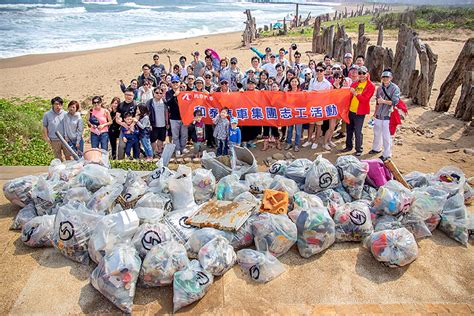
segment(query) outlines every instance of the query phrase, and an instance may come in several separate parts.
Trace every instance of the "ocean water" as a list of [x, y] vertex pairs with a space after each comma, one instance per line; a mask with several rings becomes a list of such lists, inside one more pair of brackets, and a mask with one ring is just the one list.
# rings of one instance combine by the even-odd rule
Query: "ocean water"
[[[295, 5], [281, 4], [262, 4], [245, 2], [227, 1], [137, 0], [119, 0], [117, 4], [86, 6], [82, 4], [76, 6], [60, 4], [19, 4], [5, 3], [22, 0], [0, 0], [0, 58], [5, 58], [31, 54], [77, 51], [109, 47], [150, 40], [176, 39], [209, 34], [243, 30], [246, 17], [243, 11], [250, 8], [258, 26], [276, 22], [294, 13]], [[305, 18], [310, 11], [313, 16], [328, 12], [333, 12], [337, 3], [331, 3], [331, 6], [324, 5], [312, 6], [300, 6], [300, 14]]]

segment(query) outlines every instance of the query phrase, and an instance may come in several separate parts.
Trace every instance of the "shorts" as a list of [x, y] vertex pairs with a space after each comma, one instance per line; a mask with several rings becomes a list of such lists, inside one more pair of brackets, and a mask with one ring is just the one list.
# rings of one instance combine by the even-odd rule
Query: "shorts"
[[151, 143], [153, 143], [158, 140], [163, 141], [161, 142], [165, 141], [166, 137], [166, 131], [167, 133], [166, 127], [152, 127], [152, 130], [150, 134], [150, 139]]

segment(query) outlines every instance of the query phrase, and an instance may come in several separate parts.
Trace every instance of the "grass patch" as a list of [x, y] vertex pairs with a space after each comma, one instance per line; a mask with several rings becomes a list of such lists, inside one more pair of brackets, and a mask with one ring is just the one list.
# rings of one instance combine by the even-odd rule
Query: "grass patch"
[[157, 168], [156, 163], [156, 161], [134, 160], [111, 160], [110, 163], [112, 168], [117, 168], [127, 170], [129, 169], [137, 171], [152, 171], [156, 169]]
[[16, 98], [14, 99], [0, 99], [0, 165], [48, 165], [54, 157], [49, 145], [42, 139], [42, 120], [43, 114], [51, 108], [49, 101], [36, 98], [20, 99]]

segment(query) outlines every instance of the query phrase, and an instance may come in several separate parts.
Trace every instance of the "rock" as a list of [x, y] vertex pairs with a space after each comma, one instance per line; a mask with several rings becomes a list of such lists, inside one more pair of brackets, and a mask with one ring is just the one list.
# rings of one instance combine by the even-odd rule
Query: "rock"
[[286, 152], [285, 155], [286, 159], [291, 160], [296, 159], [295, 155], [291, 152], [289, 151], [290, 152]]
[[424, 157], [422, 157], [421, 160], [426, 161], [426, 158]]
[[447, 153], [455, 153], [461, 151], [458, 149], [449, 149], [448, 148]]
[[474, 155], [474, 149], [470, 148], [465, 148], [463, 151], [464, 153], [470, 155]]
[[281, 153], [276, 153], [272, 155], [272, 158], [276, 160], [284, 160], [285, 158], [285, 156]]

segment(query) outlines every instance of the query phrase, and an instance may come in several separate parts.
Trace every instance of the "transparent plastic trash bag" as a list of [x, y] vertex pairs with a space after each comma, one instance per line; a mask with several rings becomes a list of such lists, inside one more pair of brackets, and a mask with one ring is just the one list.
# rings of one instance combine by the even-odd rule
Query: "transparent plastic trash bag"
[[460, 193], [458, 193], [448, 198], [441, 213], [441, 220], [439, 224], [439, 228], [451, 238], [457, 241], [466, 246], [467, 246], [469, 235], [468, 231], [469, 221], [468, 213], [467, 209], [464, 204], [464, 196]]
[[442, 186], [449, 194], [449, 196], [455, 195], [455, 194], [464, 192], [464, 187], [466, 180], [465, 176], [462, 170], [456, 167], [452, 166], [447, 166], [440, 169], [434, 176], [432, 183], [438, 184]]
[[391, 215], [395, 216], [401, 213], [405, 213], [408, 211], [411, 204], [413, 200], [413, 194], [399, 182], [395, 180], [390, 180], [385, 184], [378, 189], [377, 194], [375, 198], [372, 203], [372, 210], [377, 214], [382, 214]]
[[12, 223], [10, 227], [11, 230], [21, 230], [24, 225], [30, 220], [36, 217], [37, 215], [36, 210], [33, 204], [30, 203], [21, 209], [19, 210]]
[[334, 216], [334, 220], [336, 227], [336, 242], [353, 241], [362, 241], [366, 237], [370, 235], [373, 231], [371, 216], [368, 205], [366, 203], [358, 201], [344, 204], [337, 207]]
[[113, 181], [113, 179], [109, 172], [109, 169], [100, 165], [96, 164], [86, 164], [79, 173], [74, 180], [75, 184], [74, 185], [78, 184], [80, 186], [85, 186], [89, 191], [94, 192], [104, 186], [111, 184]]
[[26, 176], [13, 179], [6, 182], [3, 187], [3, 191], [4, 195], [11, 203], [19, 206], [24, 207], [31, 202], [31, 191], [33, 187], [34, 187], [38, 180], [38, 176], [33, 176], [29, 175], [31, 176]]
[[297, 240], [297, 229], [295, 224], [285, 215], [276, 215], [268, 213], [262, 213], [252, 224], [255, 245], [257, 250], [264, 251], [270, 251], [270, 253], [276, 257], [281, 256], [289, 250]]
[[268, 172], [273, 175], [279, 175], [284, 176], [286, 172], [286, 168], [287, 168], [289, 164], [290, 163], [284, 160], [279, 160], [275, 162], [274, 162], [269, 168]]
[[263, 194], [264, 189], [268, 189], [273, 180], [272, 175], [266, 172], [257, 172], [259, 173], [255, 173], [247, 174], [245, 176], [245, 180], [250, 189], [250, 193], [256, 195]]
[[350, 155], [346, 156], [341, 156], [337, 158], [335, 166], [339, 171], [341, 179], [342, 185], [347, 192], [356, 200], [361, 198], [362, 192], [369, 168], [368, 163], [361, 161], [355, 157]]
[[240, 193], [246, 192], [250, 189], [248, 185], [245, 181], [240, 181], [238, 175], [234, 174], [229, 174], [231, 175], [226, 176], [219, 180], [216, 187], [216, 196], [217, 200], [233, 201]]
[[198, 255], [199, 261], [202, 267], [207, 271], [211, 273], [216, 276], [222, 275], [230, 269], [235, 264], [236, 260], [236, 256], [235, 252], [233, 248], [230, 244], [227, 238], [219, 235], [207, 243], [199, 250]]
[[169, 241], [173, 239], [170, 231], [166, 225], [162, 223], [145, 223], [140, 225], [133, 236], [132, 243], [136, 248], [140, 256], [144, 258], [149, 251], [150, 251], [152, 247], [163, 242]]
[[124, 184], [122, 193], [123, 199], [127, 202], [134, 201], [144, 195], [147, 188], [146, 182], [136, 173], [130, 170], [127, 173], [126, 179]]
[[304, 209], [320, 207], [324, 207], [324, 204], [320, 197], [316, 195], [307, 193], [303, 191], [298, 191], [300, 192], [295, 193], [293, 198], [294, 200], [295, 208], [298, 206]]
[[297, 244], [300, 255], [305, 258], [308, 258], [329, 248], [335, 241], [335, 224], [326, 208], [322, 207], [317, 207], [315, 208], [297, 208], [288, 214], [288, 215], [296, 225], [297, 229]]
[[30, 247], [52, 247], [52, 238], [54, 226], [54, 215], [44, 215], [42, 216], [38, 216], [32, 219], [25, 224], [22, 229], [21, 235], [21, 239], [23, 243]]
[[106, 253], [110, 251], [118, 244], [131, 239], [137, 230], [139, 225], [139, 221], [138, 217], [134, 211], [130, 209], [105, 216], [100, 219], [95, 228], [89, 240], [88, 247], [89, 256], [94, 262], [99, 263]]
[[251, 279], [259, 283], [265, 283], [270, 281], [276, 278], [284, 272], [286, 271], [282, 263], [274, 256], [268, 252], [263, 252], [250, 249], [242, 249], [237, 252], [237, 260], [243, 273], [247, 275]]
[[316, 193], [325, 190], [329, 189], [334, 188], [340, 183], [339, 178], [339, 174], [337, 168], [330, 162], [326, 159], [319, 155], [313, 163], [311, 167], [308, 172], [305, 180], [304, 191], [308, 193]]
[[196, 205], [194, 198], [194, 192], [192, 178], [192, 169], [183, 165], [179, 165], [177, 172], [173, 176], [168, 179], [168, 185], [173, 205], [173, 210], [183, 210], [187, 209]]
[[125, 313], [131, 313], [136, 287], [141, 265], [141, 260], [135, 248], [130, 243], [121, 243], [116, 246], [109, 252], [105, 256], [93, 271], [90, 277], [90, 284], [96, 289], [117, 307]]
[[247, 220], [238, 230], [234, 232], [229, 232], [232, 236], [230, 241], [232, 246], [236, 249], [242, 249], [240, 248], [250, 247], [254, 242], [254, 238], [252, 226], [253, 222], [258, 219], [258, 215], [253, 214]]
[[231, 241], [233, 236], [231, 232], [227, 232], [209, 227], [203, 227], [205, 228], [198, 229], [193, 232], [190, 237], [187, 241], [185, 245], [189, 258], [198, 258], [198, 254], [200, 249], [206, 244], [210, 241], [218, 236], [222, 236]]
[[376, 260], [389, 267], [399, 267], [407, 265], [414, 261], [418, 255], [418, 247], [415, 239], [412, 233], [405, 228], [399, 228], [392, 230], [384, 230], [372, 233], [365, 241], [364, 243], [368, 249], [369, 249]]
[[123, 185], [115, 183], [110, 185], [101, 188], [93, 194], [91, 198], [87, 201], [86, 206], [89, 209], [101, 214], [110, 213], [115, 201], [123, 190]]
[[86, 203], [91, 199], [92, 195], [92, 193], [85, 187], [80, 186], [78, 187], [73, 187], [67, 190], [64, 199], [64, 203], [68, 203], [70, 201], [74, 201]]
[[296, 159], [287, 165], [284, 175], [288, 178], [294, 180], [298, 185], [299, 186], [304, 185], [306, 177], [307, 174], [312, 166], [312, 161], [308, 159], [304, 158], [300, 158], [302, 159]]
[[189, 260], [186, 253], [186, 250], [183, 245], [174, 240], [170, 240], [154, 246], [151, 249], [147, 254], [143, 261], [139, 277], [139, 284], [145, 287], [154, 287], [165, 286], [173, 283], [173, 277], [176, 272], [185, 269], [189, 264]]
[[92, 233], [102, 216], [91, 212], [81, 203], [75, 202], [71, 202], [60, 207], [56, 215], [54, 223], [53, 242], [55, 247], [65, 256], [74, 261], [84, 264], [88, 264], [89, 262], [88, 243]]
[[198, 205], [208, 201], [214, 196], [215, 192], [216, 184], [216, 180], [211, 170], [201, 168], [197, 168], [192, 173], [192, 178], [194, 193], [194, 199]]
[[201, 299], [209, 289], [214, 279], [212, 274], [201, 267], [200, 263], [196, 260], [192, 260], [188, 266], [185, 269], [178, 271], [174, 274], [173, 287], [173, 311], [176, 312], [180, 309]]
[[198, 228], [188, 224], [186, 224], [186, 220], [196, 212], [197, 208], [192, 208], [187, 210], [181, 211], [174, 211], [168, 214], [164, 217], [163, 221], [167, 226], [176, 240], [184, 245], [190, 237]]

